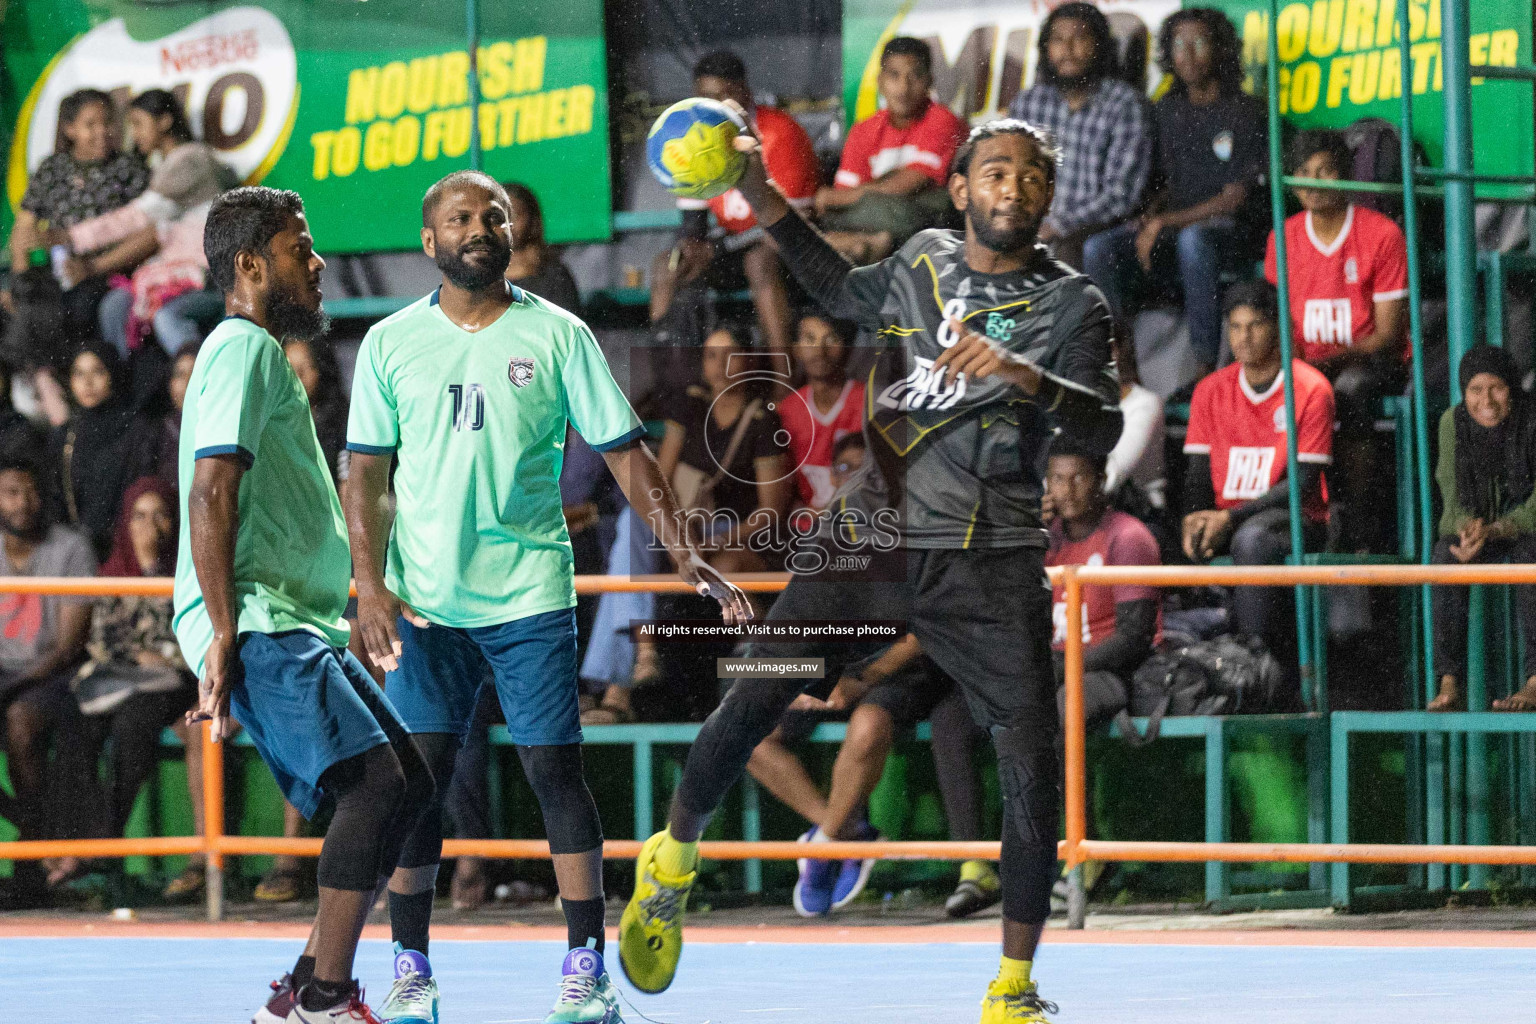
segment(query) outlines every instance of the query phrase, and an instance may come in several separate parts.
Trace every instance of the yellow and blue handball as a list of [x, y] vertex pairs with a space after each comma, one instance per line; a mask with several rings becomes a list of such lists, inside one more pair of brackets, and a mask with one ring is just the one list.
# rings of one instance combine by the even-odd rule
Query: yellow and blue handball
[[647, 159], [652, 172], [665, 188], [681, 197], [708, 199], [724, 194], [736, 185], [745, 167], [746, 157], [733, 147], [733, 141], [746, 127], [740, 116], [718, 101], [695, 97], [678, 102], [662, 113], [651, 128], [647, 141]]

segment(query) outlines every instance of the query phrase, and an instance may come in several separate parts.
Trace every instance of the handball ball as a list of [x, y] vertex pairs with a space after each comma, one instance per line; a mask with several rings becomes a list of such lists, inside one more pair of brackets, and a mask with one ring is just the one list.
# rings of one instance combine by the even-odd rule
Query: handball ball
[[746, 157], [732, 146], [733, 140], [747, 127], [741, 118], [722, 103], [704, 98], [689, 98], [673, 105], [659, 116], [649, 133], [647, 143], [647, 159], [652, 172], [665, 188], [681, 197], [708, 199], [724, 194], [736, 185], [745, 167]]

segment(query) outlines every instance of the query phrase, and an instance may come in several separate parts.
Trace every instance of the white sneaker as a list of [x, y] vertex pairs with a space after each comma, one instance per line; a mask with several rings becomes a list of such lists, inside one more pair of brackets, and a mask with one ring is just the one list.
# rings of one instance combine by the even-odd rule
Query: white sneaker
[[303, 1008], [301, 999], [297, 999], [284, 1024], [383, 1024], [364, 1002], [362, 990], [354, 981], [352, 991], [343, 1001], [328, 1009], [312, 1011]]
[[394, 963], [395, 981], [377, 1013], [383, 1024], [439, 1024], [439, 991], [427, 956], [412, 950], [406, 950], [396, 942]]
[[623, 1024], [617, 1001], [617, 996], [603, 965], [602, 955], [591, 948], [578, 948], [570, 951], [563, 962], [561, 988], [555, 1005], [543, 1024]]

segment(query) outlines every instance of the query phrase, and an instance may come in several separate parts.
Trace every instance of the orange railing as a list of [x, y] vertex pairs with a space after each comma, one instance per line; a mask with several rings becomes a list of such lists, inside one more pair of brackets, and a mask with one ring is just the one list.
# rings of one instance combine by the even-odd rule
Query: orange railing
[[[1325, 567], [1072, 567], [1050, 570], [1064, 584], [1066, 607], [1065, 793], [1066, 835], [1059, 847], [1061, 857], [1073, 867], [1086, 860], [1426, 864], [1536, 864], [1536, 847], [1357, 844], [1154, 842], [1088, 840], [1086, 833], [1086, 742], [1082, 688], [1083, 664], [1082, 607], [1084, 586], [1126, 584], [1161, 587], [1199, 585], [1305, 585], [1536, 584], [1536, 565], [1392, 566]], [[215, 920], [222, 914], [222, 870], [224, 857], [232, 855], [319, 855], [322, 840], [224, 835], [223, 749], [203, 732], [205, 836], [0, 843], [0, 859], [203, 855], [207, 858], [209, 914]], [[787, 841], [704, 843], [703, 855], [719, 859], [879, 858], [947, 860], [997, 859], [998, 842], [835, 842], [811, 845]], [[170, 595], [171, 582], [163, 579], [53, 579], [0, 576], [0, 591], [79, 596]], [[509, 859], [548, 858], [547, 843], [530, 840], [446, 840], [444, 856], [478, 856]], [[689, 586], [673, 577], [578, 576], [577, 593], [592, 594], [615, 591], [690, 593]], [[765, 593], [782, 589], [787, 579], [780, 574], [752, 574], [736, 580], [746, 589]], [[615, 840], [605, 844], [605, 857], [624, 860], [638, 853], [637, 840]]]

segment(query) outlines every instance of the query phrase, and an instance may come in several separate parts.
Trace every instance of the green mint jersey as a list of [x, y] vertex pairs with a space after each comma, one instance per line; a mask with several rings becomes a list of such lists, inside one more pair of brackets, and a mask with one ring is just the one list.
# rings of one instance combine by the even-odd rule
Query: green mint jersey
[[354, 452], [396, 455], [396, 511], [386, 559], [386, 583], [402, 600], [433, 622], [463, 628], [494, 625], [575, 605], [574, 560], [563, 516], [559, 482], [568, 420], [597, 451], [610, 450], [641, 436], [643, 427], [616, 382], [592, 333], [578, 318], [515, 287], [512, 305], [496, 322], [472, 334], [455, 325], [438, 306], [436, 292], [372, 327], [361, 346], [354, 375], [347, 445]]
[[174, 629], [188, 665], [199, 673], [214, 632], [196, 576], [191, 550], [188, 503], [197, 458], [233, 454], [245, 465], [238, 492], [238, 524], [233, 572], [239, 632], [273, 633], [307, 628], [338, 648], [347, 645], [350, 630], [343, 617], [349, 595], [351, 563], [346, 527], [334, 484], [316, 435], [308, 399], [276, 339], [247, 319], [232, 317], [219, 324], [202, 345], [189, 382], [183, 407], [178, 466], [181, 526], [174, 594]]

